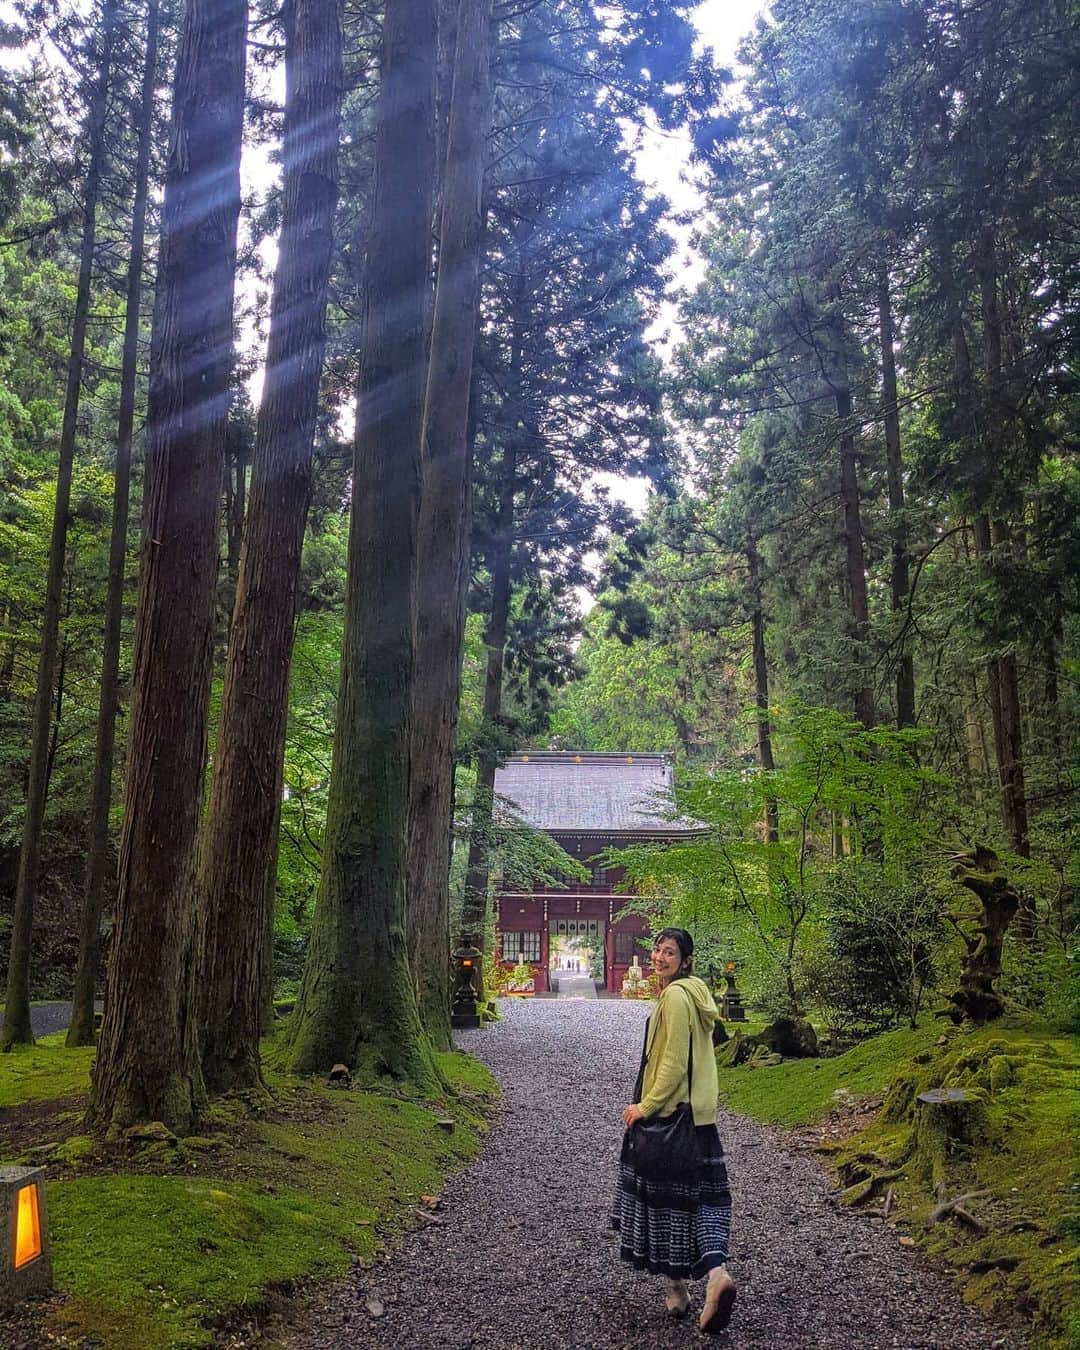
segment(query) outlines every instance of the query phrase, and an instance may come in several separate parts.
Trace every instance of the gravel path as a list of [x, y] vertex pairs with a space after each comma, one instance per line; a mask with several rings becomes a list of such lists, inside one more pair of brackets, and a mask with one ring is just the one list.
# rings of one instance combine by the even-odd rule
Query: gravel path
[[702, 1285], [695, 1285], [694, 1319], [674, 1324], [662, 1311], [662, 1281], [624, 1267], [605, 1223], [621, 1135], [621, 1111], [633, 1082], [646, 1008], [623, 1001], [504, 1000], [502, 1023], [460, 1036], [460, 1045], [488, 1063], [503, 1086], [503, 1112], [479, 1159], [444, 1191], [446, 1225], [414, 1231], [395, 1255], [331, 1292], [289, 1344], [319, 1350], [359, 1346], [466, 1350], [555, 1350], [562, 1347], [629, 1350], [695, 1345], [794, 1347], [983, 1347], [1021, 1344], [967, 1311], [950, 1280], [931, 1271], [882, 1224], [830, 1207], [826, 1178], [812, 1159], [785, 1152], [773, 1135], [744, 1118], [722, 1113], [720, 1128], [729, 1160], [735, 1204], [735, 1228], [730, 1267], [741, 1288], [731, 1330], [719, 1338], [706, 1337], [695, 1327]]
[[[69, 1025], [71, 1018], [71, 1002], [67, 1001], [36, 1004], [31, 1006], [31, 1025], [35, 1038], [42, 1037], [63, 1030]], [[0, 1010], [0, 1029], [3, 1025], [4, 1015]], [[103, 1005], [99, 1002], [95, 1005], [99, 1012]]]

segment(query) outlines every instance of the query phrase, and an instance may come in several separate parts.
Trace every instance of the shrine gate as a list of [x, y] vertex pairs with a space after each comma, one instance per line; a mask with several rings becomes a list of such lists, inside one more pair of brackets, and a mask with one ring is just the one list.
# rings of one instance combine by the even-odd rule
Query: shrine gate
[[528, 750], [511, 758], [495, 773], [495, 799], [505, 798], [529, 825], [550, 835], [567, 853], [588, 868], [590, 880], [568, 879], [560, 886], [534, 885], [529, 891], [511, 889], [496, 881], [496, 944], [505, 967], [527, 962], [532, 968], [537, 993], [550, 990], [551, 961], [560, 939], [580, 939], [589, 945], [603, 947], [603, 990], [617, 994], [635, 955], [647, 973], [649, 924], [645, 916], [623, 912], [629, 896], [614, 893], [623, 879], [623, 869], [605, 867], [599, 856], [608, 850], [646, 841], [674, 841], [701, 834], [701, 826], [689, 820], [668, 818], [673, 812], [671, 760], [664, 754], [619, 754]]

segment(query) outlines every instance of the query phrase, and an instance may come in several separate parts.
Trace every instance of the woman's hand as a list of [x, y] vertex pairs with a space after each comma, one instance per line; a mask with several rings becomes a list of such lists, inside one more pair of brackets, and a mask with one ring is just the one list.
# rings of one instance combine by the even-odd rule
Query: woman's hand
[[629, 1128], [635, 1123], [645, 1118], [645, 1114], [642, 1110], [639, 1104], [635, 1103], [626, 1107], [623, 1114], [624, 1127]]

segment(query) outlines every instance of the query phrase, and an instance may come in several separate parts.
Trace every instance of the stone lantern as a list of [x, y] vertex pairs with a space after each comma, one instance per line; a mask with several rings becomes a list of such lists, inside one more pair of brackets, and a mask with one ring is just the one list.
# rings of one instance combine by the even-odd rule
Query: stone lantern
[[720, 1012], [722, 1020], [736, 1022], [746, 1022], [747, 1019], [740, 992], [736, 989], [736, 964], [734, 960], [726, 962], [724, 972], [725, 990], [721, 999]]
[[452, 994], [451, 1027], [476, 1028], [480, 1026], [480, 1018], [477, 1011], [477, 991], [475, 979], [483, 954], [473, 943], [471, 937], [466, 936], [452, 954], [454, 965], [455, 986]]

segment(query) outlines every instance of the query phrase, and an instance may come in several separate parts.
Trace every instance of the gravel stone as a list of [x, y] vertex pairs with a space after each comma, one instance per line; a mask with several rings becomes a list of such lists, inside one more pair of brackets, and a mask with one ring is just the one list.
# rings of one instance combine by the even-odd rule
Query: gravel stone
[[[32, 1004], [30, 1013], [33, 1035], [38, 1038], [64, 1030], [71, 1022], [71, 1002], [67, 1001]], [[103, 1004], [99, 1001], [95, 1005], [96, 1011], [102, 1011]], [[3, 1025], [5, 1015], [0, 1010], [0, 1029]]]
[[399, 1250], [328, 1292], [289, 1339], [290, 1346], [327, 1350], [356, 1346], [458, 1350], [533, 1350], [574, 1347], [614, 1350], [658, 1350], [676, 1346], [801, 1347], [1015, 1347], [1025, 1342], [965, 1308], [956, 1285], [901, 1245], [893, 1228], [833, 1206], [826, 1177], [814, 1159], [786, 1151], [781, 1137], [745, 1118], [721, 1111], [719, 1128], [728, 1158], [734, 1201], [733, 1243], [729, 1268], [740, 1287], [732, 1327], [720, 1337], [706, 1337], [696, 1326], [704, 1284], [692, 1283], [692, 1316], [680, 1324], [664, 1314], [663, 1281], [623, 1265], [607, 1217], [622, 1133], [621, 1114], [633, 1087], [647, 1007], [633, 1001], [503, 1000], [501, 1022], [459, 1034], [458, 1044], [488, 1064], [501, 1083], [504, 1106], [479, 1159], [448, 1183], [442, 1197], [446, 1224], [409, 1233]]

